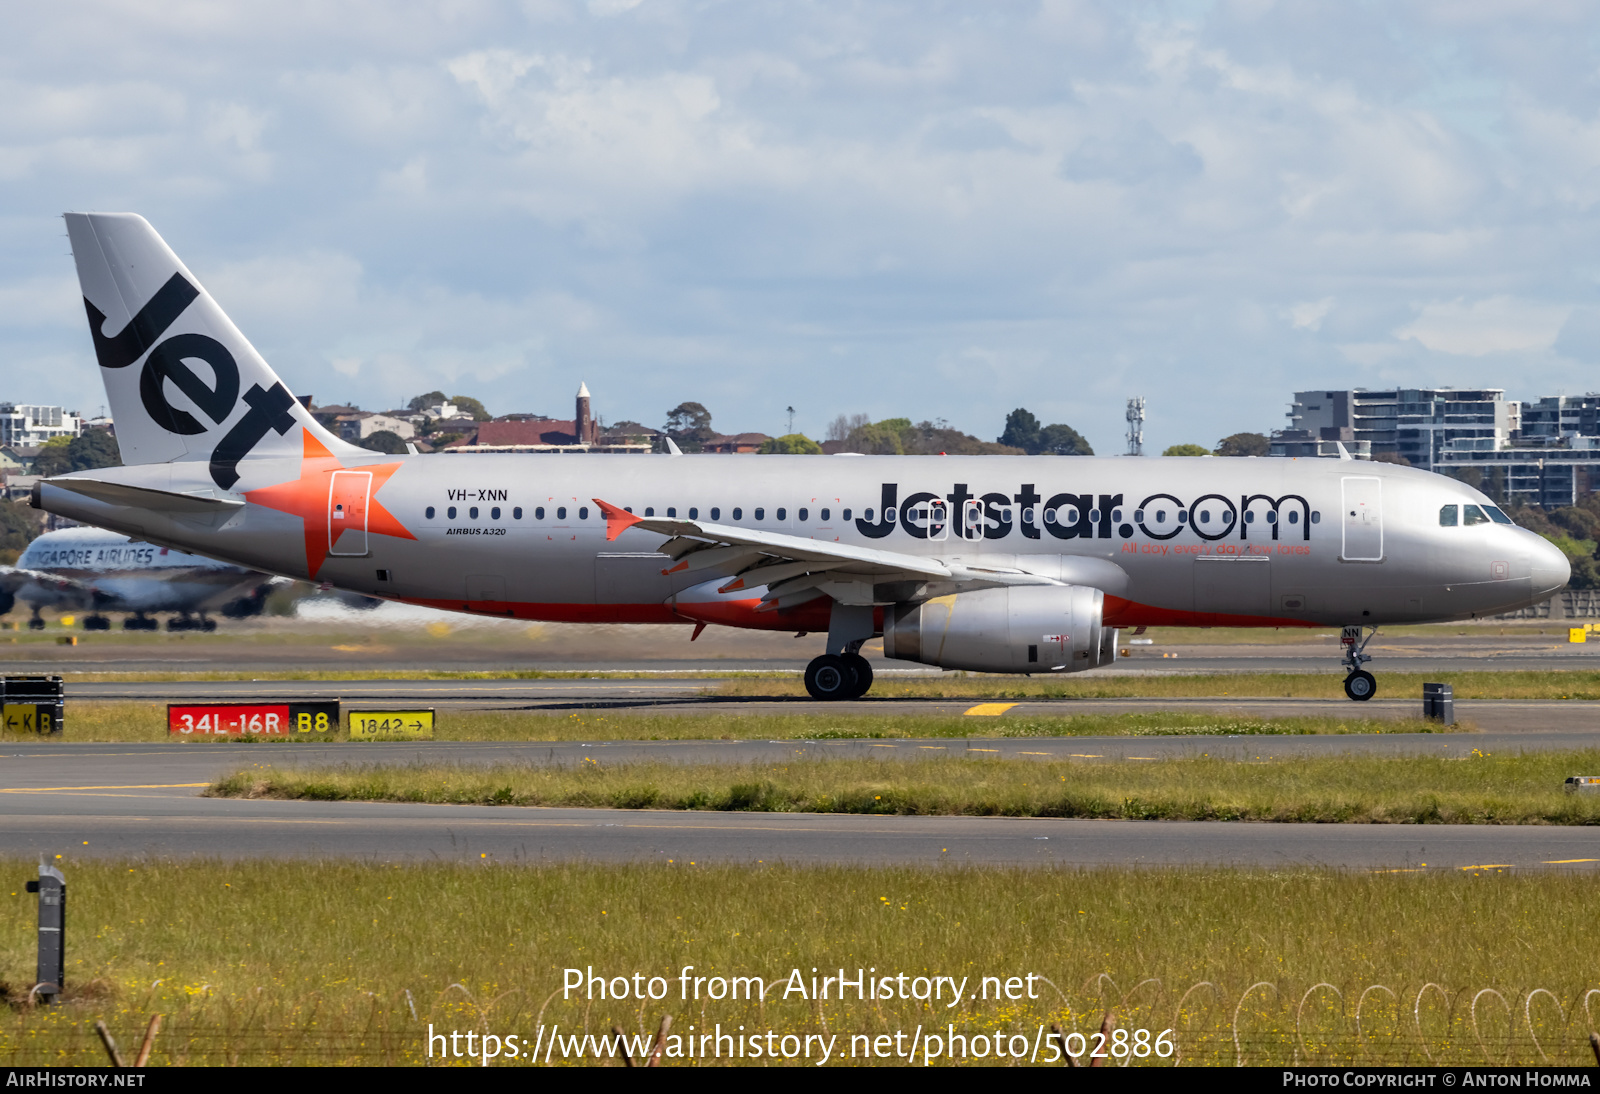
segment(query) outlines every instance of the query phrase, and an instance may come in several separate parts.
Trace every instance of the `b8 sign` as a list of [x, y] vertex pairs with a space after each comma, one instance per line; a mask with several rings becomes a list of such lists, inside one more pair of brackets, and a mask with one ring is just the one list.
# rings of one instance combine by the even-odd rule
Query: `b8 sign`
[[338, 702], [314, 702], [310, 703], [222, 704], [168, 705], [169, 737], [191, 737], [248, 736], [322, 738], [335, 736], [341, 727]]

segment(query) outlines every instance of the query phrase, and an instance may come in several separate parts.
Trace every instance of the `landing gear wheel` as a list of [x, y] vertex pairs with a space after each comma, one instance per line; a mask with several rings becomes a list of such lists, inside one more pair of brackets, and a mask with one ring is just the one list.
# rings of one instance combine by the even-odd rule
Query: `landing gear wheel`
[[808, 692], [813, 698], [820, 700], [837, 700], [855, 697], [853, 690], [857, 677], [842, 657], [826, 654], [813, 659], [808, 665], [805, 674], [805, 685]]
[[873, 684], [874, 676], [870, 662], [864, 657], [855, 653], [843, 654], [841, 659], [854, 677], [854, 685], [850, 688], [849, 698], [859, 698], [867, 693]]
[[1345, 678], [1344, 689], [1348, 698], [1355, 701], [1365, 701], [1371, 699], [1376, 692], [1376, 681], [1372, 674], [1363, 670], [1357, 670]]
[[102, 615], [90, 615], [83, 619], [82, 623], [84, 631], [108, 631], [111, 627], [110, 619]]

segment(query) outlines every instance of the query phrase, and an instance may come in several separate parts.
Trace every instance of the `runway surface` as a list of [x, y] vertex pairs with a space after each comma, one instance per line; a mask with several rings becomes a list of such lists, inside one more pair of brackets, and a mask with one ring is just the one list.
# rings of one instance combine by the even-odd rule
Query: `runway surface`
[[[86, 632], [53, 624], [44, 632], [15, 631], [0, 637], [0, 671], [73, 673], [346, 670], [358, 672], [411, 671], [802, 671], [808, 660], [823, 651], [823, 635], [736, 630], [712, 625], [692, 643], [688, 626], [545, 624], [452, 614], [391, 604], [372, 612], [339, 611], [325, 605], [300, 618], [259, 617], [248, 621], [223, 621], [218, 631], [167, 633]], [[1569, 644], [1561, 620], [1539, 624], [1460, 624], [1379, 634], [1368, 647], [1376, 671], [1450, 672], [1600, 668], [1600, 643]], [[1257, 632], [1150, 630], [1149, 645], [1135, 645], [1136, 635], [1123, 631], [1121, 646], [1131, 654], [1113, 668], [1096, 673], [1339, 673], [1336, 631], [1290, 629]], [[871, 642], [862, 650], [879, 668], [939, 675], [938, 669], [882, 660], [881, 642]], [[58, 638], [76, 636], [78, 645], [57, 645]]]
[[[815, 756], [979, 755], [1000, 758], [1128, 759], [1200, 752], [1244, 758], [1368, 746], [1449, 754], [1483, 746], [1483, 734], [1386, 737], [1028, 740], [956, 742], [665, 742], [534, 744], [407, 743], [387, 745], [29, 744], [0, 747], [0, 855], [250, 859], [335, 857], [367, 860], [661, 861], [837, 863], [1323, 867], [1408, 870], [1519, 869], [1595, 869], [1600, 863], [1600, 828], [1521, 826], [1312, 825], [598, 810], [210, 799], [197, 796], [216, 775], [255, 763], [310, 765], [437, 760], [466, 764], [495, 762], [574, 763], [584, 759], [754, 762]], [[1511, 746], [1540, 739], [1519, 735]]]

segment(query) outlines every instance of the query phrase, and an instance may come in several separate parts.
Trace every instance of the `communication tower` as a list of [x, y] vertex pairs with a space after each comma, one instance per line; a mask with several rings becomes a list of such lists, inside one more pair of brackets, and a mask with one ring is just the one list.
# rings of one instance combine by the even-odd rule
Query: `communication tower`
[[1142, 456], [1143, 436], [1143, 425], [1145, 418], [1145, 398], [1140, 396], [1127, 399], [1126, 419], [1128, 424], [1127, 433], [1127, 454], [1133, 456]]

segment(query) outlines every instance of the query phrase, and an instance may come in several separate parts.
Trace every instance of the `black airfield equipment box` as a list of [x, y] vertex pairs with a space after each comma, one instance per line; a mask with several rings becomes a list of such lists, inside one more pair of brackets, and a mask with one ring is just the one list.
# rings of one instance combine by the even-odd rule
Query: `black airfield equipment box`
[[64, 729], [64, 689], [61, 676], [52, 675], [0, 676], [0, 724], [7, 732], [58, 736]]
[[1439, 722], [1445, 725], [1455, 725], [1453, 703], [1453, 685], [1446, 683], [1423, 683], [1423, 715], [1425, 719]]

